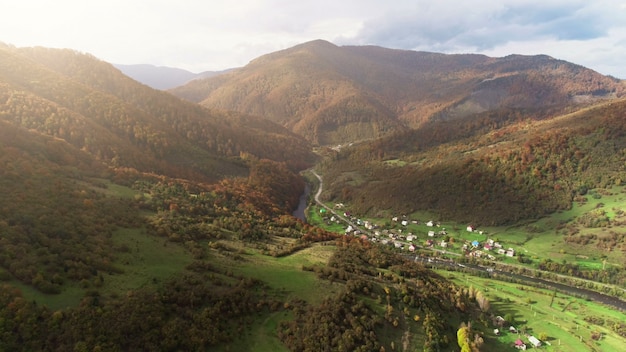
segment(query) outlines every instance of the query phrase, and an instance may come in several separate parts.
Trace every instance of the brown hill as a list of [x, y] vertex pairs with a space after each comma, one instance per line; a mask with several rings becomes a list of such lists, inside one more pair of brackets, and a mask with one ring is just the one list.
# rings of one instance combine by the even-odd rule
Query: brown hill
[[268, 118], [321, 145], [350, 142], [377, 137], [409, 127], [415, 128], [432, 119], [457, 118], [496, 109], [533, 109], [549, 107], [559, 107], [601, 98], [609, 98], [623, 95], [625, 90], [623, 82], [577, 65], [545, 56], [527, 56], [513, 55], [502, 58], [493, 58], [481, 55], [455, 55], [397, 50], [371, 46], [350, 46], [340, 47], [324, 41], [318, 40], [260, 57], [244, 67], [221, 76], [195, 81], [170, 91], [176, 95], [209, 107], [236, 111]]
[[206, 181], [215, 181], [225, 176], [247, 174], [247, 167], [239, 157], [243, 154], [287, 163], [292, 170], [304, 168], [313, 160], [308, 144], [284, 128], [271, 122], [238, 114], [213, 111], [142, 85], [125, 76], [111, 65], [91, 56], [68, 50], [37, 48], [16, 48], [5, 46], [0, 48], [0, 118], [12, 124], [64, 140], [110, 166], [135, 168], [141, 171]]
[[431, 211], [446, 219], [486, 225], [511, 223], [540, 217], [570, 207], [575, 197], [593, 188], [602, 188], [624, 184], [624, 161], [626, 157], [626, 99], [607, 101], [569, 113], [537, 121], [522, 118], [518, 121], [494, 125], [490, 116], [471, 116], [453, 121], [441, 120], [430, 122], [421, 128], [343, 149], [322, 164], [326, 200], [349, 204], [354, 213], [382, 216], [389, 212], [409, 214], [415, 211]]

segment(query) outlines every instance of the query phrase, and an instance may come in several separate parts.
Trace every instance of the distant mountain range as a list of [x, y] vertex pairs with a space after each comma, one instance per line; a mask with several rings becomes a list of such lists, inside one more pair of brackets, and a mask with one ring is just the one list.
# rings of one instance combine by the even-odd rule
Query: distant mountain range
[[221, 75], [193, 81], [169, 91], [173, 94], [208, 107], [262, 116], [286, 127], [317, 145], [330, 145], [371, 139], [408, 128], [416, 128], [433, 119], [453, 119], [500, 109], [515, 109], [519, 111], [550, 107], [559, 107], [602, 99], [622, 96], [626, 90], [623, 82], [575, 64], [542, 55], [534, 56], [513, 55], [501, 58], [470, 54], [456, 55], [388, 49], [374, 46], [337, 46], [325, 41], [317, 40], [263, 56], [251, 62], [246, 66]]
[[207, 71], [199, 73], [194, 73], [183, 69], [170, 67], [150, 65], [151, 64], [133, 64], [129, 65], [123, 64], [113, 64], [123, 73], [137, 81], [147, 85], [155, 89], [165, 90], [177, 87], [185, 84], [195, 79], [209, 78], [229, 71], [230, 70], [218, 71]]

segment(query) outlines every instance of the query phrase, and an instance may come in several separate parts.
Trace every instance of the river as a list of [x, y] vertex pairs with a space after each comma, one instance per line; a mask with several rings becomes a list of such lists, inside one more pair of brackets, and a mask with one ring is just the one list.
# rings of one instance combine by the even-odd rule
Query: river
[[298, 208], [293, 212], [293, 216], [294, 216], [299, 219], [306, 223], [307, 222], [305, 213], [306, 211], [308, 201], [308, 197], [310, 193], [311, 189], [310, 185], [308, 183], [305, 185], [305, 189], [304, 192], [301, 196], [299, 201]]

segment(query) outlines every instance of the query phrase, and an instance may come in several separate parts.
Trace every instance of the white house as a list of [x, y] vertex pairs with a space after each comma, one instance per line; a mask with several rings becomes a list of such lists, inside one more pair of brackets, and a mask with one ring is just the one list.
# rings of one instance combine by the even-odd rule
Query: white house
[[433, 231], [429, 231], [428, 234], [429, 237], [434, 237], [435, 236], [435, 232]]
[[466, 230], [469, 232], [473, 232], [475, 230], [474, 226], [470, 225], [468, 226], [467, 226]]
[[434, 225], [434, 223], [431, 219], [431, 221], [428, 221], [426, 224], [426, 226], [431, 227], [435, 226]]
[[506, 256], [510, 257], [514, 257], [515, 255], [515, 250], [513, 248], [509, 248], [506, 252]]
[[541, 341], [532, 335], [528, 337], [530, 343], [536, 348], [541, 346]]
[[408, 221], [406, 220], [404, 220], [400, 223], [404, 226], [407, 226], [408, 225]]

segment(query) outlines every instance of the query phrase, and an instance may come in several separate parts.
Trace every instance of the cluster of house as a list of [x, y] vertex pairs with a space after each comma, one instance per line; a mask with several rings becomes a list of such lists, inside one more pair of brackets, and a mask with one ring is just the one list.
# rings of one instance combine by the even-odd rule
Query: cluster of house
[[493, 260], [496, 258], [489, 252], [495, 252], [501, 255], [504, 255], [508, 257], [514, 257], [516, 254], [515, 250], [512, 248], [505, 249], [502, 244], [492, 239], [488, 239], [484, 244], [476, 240], [469, 243], [464, 244], [462, 248], [471, 256], [480, 258], [482, 257], [486, 257], [491, 260]]
[[[537, 348], [541, 346], [542, 344], [540, 340], [535, 337], [531, 335], [527, 336], [529, 342], [533, 347]], [[522, 340], [518, 338], [515, 342], [514, 347], [521, 350], [526, 350], [527, 346]]]
[[[540, 347], [543, 343], [538, 339], [531, 335], [526, 335], [530, 345], [536, 348]], [[526, 350], [527, 346], [525, 342], [519, 337], [514, 343], [514, 347], [521, 350]], [[517, 335], [518, 331], [514, 326], [509, 326], [509, 332]], [[497, 316], [496, 319], [500, 325], [505, 322], [501, 316]], [[499, 328], [494, 329], [494, 333], [496, 336], [500, 336], [501, 332]]]
[[[421, 223], [417, 220], [412, 220], [405, 216], [395, 216], [390, 219], [394, 223], [402, 226], [398, 229], [382, 229], [377, 225], [369, 221], [360, 219], [355, 217], [348, 211], [344, 211], [343, 216], [354, 224], [346, 227], [345, 232], [346, 235], [360, 236], [364, 239], [374, 242], [378, 242], [384, 245], [391, 245], [399, 249], [403, 249], [412, 252], [419, 247], [412, 242], [419, 240], [417, 236], [411, 233], [403, 233], [406, 227], [412, 224], [417, 225]], [[483, 243], [476, 240], [464, 243], [462, 249], [467, 255], [480, 258], [484, 257], [495, 261], [496, 257], [490, 253], [496, 253], [509, 257], [513, 257], [517, 254], [513, 248], [505, 249], [501, 243], [492, 239], [489, 239]], [[432, 229], [427, 231], [427, 238], [424, 245], [431, 248], [437, 246], [446, 249], [449, 245], [445, 238], [437, 239], [448, 234], [445, 228], [441, 228], [441, 224], [431, 220], [423, 223], [423, 224]], [[472, 224], [466, 227], [467, 232], [475, 233], [479, 235], [486, 235], [483, 231], [477, 230]], [[328, 218], [325, 218], [327, 222], [339, 223], [343, 220], [338, 216], [333, 215]], [[341, 203], [336, 203], [334, 209], [344, 209], [345, 205]], [[362, 227], [368, 234], [361, 232]]]

